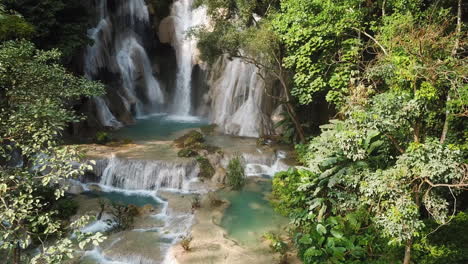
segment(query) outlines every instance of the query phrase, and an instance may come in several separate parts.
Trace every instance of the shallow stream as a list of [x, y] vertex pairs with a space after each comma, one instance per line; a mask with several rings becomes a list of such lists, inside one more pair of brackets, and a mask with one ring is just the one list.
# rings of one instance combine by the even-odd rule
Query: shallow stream
[[[101, 200], [144, 208], [154, 208], [154, 210], [136, 218], [135, 225], [129, 230], [109, 234], [107, 240], [98, 247], [91, 248], [83, 254], [79, 263], [128, 264], [138, 264], [169, 263], [167, 256], [169, 249], [185, 235], [190, 233], [190, 227], [195, 223], [191, 206], [194, 193], [205, 194], [208, 190], [201, 182], [193, 187], [182, 187], [197, 179], [189, 180], [186, 170], [193, 171], [190, 159], [177, 158], [171, 140], [188, 129], [199, 127], [207, 124], [199, 120], [189, 119], [189, 121], [169, 119], [161, 115], [155, 115], [145, 119], [139, 120], [137, 124], [117, 131], [115, 135], [131, 139], [138, 143], [118, 154], [106, 153], [102, 154], [107, 160], [102, 168], [99, 182], [84, 184], [84, 191], [78, 197], [81, 208], [91, 214], [97, 214]], [[206, 137], [207, 143], [219, 146], [227, 153], [242, 155], [247, 162], [246, 173], [249, 177], [243, 189], [238, 191], [221, 190], [217, 192], [220, 198], [228, 201], [229, 205], [224, 212], [219, 224], [225, 231], [228, 237], [243, 247], [254, 247], [261, 244], [262, 237], [267, 231], [279, 232], [286, 222], [284, 218], [275, 213], [267, 199], [271, 191], [271, 179], [279, 161], [283, 156], [274, 152], [257, 148], [255, 139], [213, 134]], [[104, 232], [110, 228], [104, 220], [110, 216], [104, 214], [104, 219], [92, 223], [82, 230], [88, 232]], [[153, 177], [163, 177], [157, 181]], [[175, 178], [179, 177], [174, 183]]]

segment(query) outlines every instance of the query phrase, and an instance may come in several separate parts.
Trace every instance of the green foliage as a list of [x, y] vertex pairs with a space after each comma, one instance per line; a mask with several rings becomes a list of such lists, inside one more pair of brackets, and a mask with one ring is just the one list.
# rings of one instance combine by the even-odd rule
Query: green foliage
[[110, 232], [118, 232], [122, 231], [127, 230], [133, 227], [134, 222], [134, 218], [138, 215], [138, 210], [136, 206], [130, 205], [126, 205], [118, 203], [113, 202], [109, 204], [108, 203], [107, 207], [109, 211], [113, 218], [107, 220], [107, 224], [112, 227]]
[[327, 101], [341, 106], [344, 102], [344, 98], [347, 94], [347, 89], [352, 79], [360, 72], [356, 66], [362, 47], [362, 42], [354, 28], [360, 28], [367, 9], [360, 8], [362, 1], [358, 0], [350, 0], [335, 2], [315, 0], [288, 0], [281, 2], [281, 11], [275, 18], [273, 24], [275, 30], [287, 48], [287, 55], [285, 59], [285, 65], [294, 71], [294, 82], [295, 86], [291, 93], [298, 99], [301, 104], [308, 104], [312, 102], [316, 93], [327, 90]]
[[227, 169], [227, 184], [233, 188], [234, 190], [238, 190], [242, 188], [245, 182], [245, 177], [244, 166], [242, 161], [242, 157], [238, 156], [237, 156], [233, 158], [232, 158], [229, 163]]
[[206, 179], [210, 179], [215, 173], [215, 171], [208, 159], [200, 156], [199, 155], [196, 159], [200, 169], [199, 177]]
[[110, 136], [107, 132], [102, 131], [98, 131], [100, 132], [97, 132], [94, 138], [94, 140], [97, 144], [101, 144], [104, 145], [108, 143], [112, 140]]
[[[71, 233], [75, 233], [76, 240], [81, 248], [88, 242], [98, 243], [103, 240], [101, 234], [83, 234], [78, 231], [90, 218], [83, 217], [72, 223], [66, 228], [62, 227], [61, 222], [57, 217], [59, 213], [51, 207], [52, 200], [58, 200], [64, 196], [65, 188], [60, 185], [65, 179], [81, 175], [90, 168], [87, 164], [73, 165], [80, 161], [80, 155], [76, 149], [60, 145], [60, 136], [69, 123], [78, 120], [73, 111], [67, 108], [66, 103], [84, 96], [100, 95], [104, 90], [103, 86], [69, 74], [65, 69], [56, 63], [61, 54], [55, 50], [49, 51], [38, 50], [28, 41], [15, 42], [10, 41], [0, 44], [0, 157], [7, 162], [0, 162], [0, 196], [3, 200], [0, 204], [0, 236], [2, 240], [0, 247], [10, 252], [25, 249], [33, 242], [39, 240], [45, 241], [53, 236], [55, 243], [48, 243], [46, 247], [41, 247], [39, 253], [32, 259], [32, 263], [61, 263], [67, 258], [71, 257], [73, 242], [69, 238]], [[54, 187], [53, 194], [46, 202], [43, 189]], [[12, 160], [12, 150], [21, 153], [19, 160]], [[11, 162], [16, 165], [10, 167]]]
[[70, 198], [62, 198], [55, 202], [53, 206], [56, 211], [60, 213], [57, 215], [60, 219], [67, 220], [71, 217], [77, 213], [79, 205], [76, 201]]
[[0, 41], [30, 37], [34, 31], [34, 27], [24, 20], [24, 18], [17, 14], [9, 14], [6, 12], [4, 7], [0, 5]]
[[[425, 223], [427, 216], [421, 213], [423, 208], [434, 222], [444, 225], [450, 218], [450, 203], [454, 196], [444, 185], [456, 189], [465, 184], [467, 180], [463, 172], [463, 155], [459, 149], [442, 144], [428, 137], [424, 143], [411, 143], [412, 125], [420, 119], [412, 116], [424, 117], [421, 111], [401, 111], [401, 105], [412, 101], [411, 97], [394, 97], [394, 95], [383, 94], [370, 101], [369, 107], [351, 112], [345, 121], [332, 120], [330, 124], [322, 126], [322, 135], [311, 140], [307, 148], [299, 146], [299, 159], [307, 166], [306, 170], [292, 170], [276, 174], [273, 184], [274, 206], [281, 213], [291, 217], [301, 258], [307, 263], [320, 263], [328, 261], [332, 263], [387, 263], [399, 257], [398, 250], [409, 241], [415, 241], [429, 231]], [[385, 132], [399, 135], [398, 139], [408, 143], [405, 152], [400, 154], [391, 139], [384, 136]], [[382, 98], [398, 98], [394, 104], [400, 104], [399, 112], [387, 115], [392, 109], [392, 103]], [[382, 114], [384, 109], [384, 105], [390, 105]], [[402, 114], [400, 118], [394, 115]]]
[[296, 128], [292, 119], [289, 114], [283, 112], [281, 115], [283, 117], [282, 120], [275, 124], [274, 128], [281, 128], [283, 131], [281, 135], [281, 141], [284, 143], [288, 144], [292, 144], [300, 142], [300, 140], [297, 133]]
[[279, 253], [280, 255], [278, 263], [281, 264], [285, 264], [289, 262], [287, 262], [287, 258], [288, 244], [284, 241], [282, 240], [281, 236], [272, 232], [265, 233], [262, 237], [270, 243], [270, 249], [274, 252]]
[[40, 1], [30, 0], [4, 0], [3, 3], [7, 10], [13, 10], [23, 16], [27, 23], [34, 26], [35, 31], [32, 40], [40, 49], [50, 49], [55, 48], [59, 49], [62, 55], [62, 61], [68, 63], [72, 57], [76, 54], [79, 49], [85, 46], [91, 42], [87, 36], [87, 29], [90, 28], [89, 19], [88, 7], [83, 1], [65, 0], [44, 0]]
[[[174, 140], [174, 143], [177, 147], [182, 148], [178, 153], [178, 157], [194, 157], [199, 156], [199, 150], [205, 150], [209, 153], [213, 153], [219, 151], [219, 147], [214, 146], [204, 143], [205, 139], [202, 133], [195, 130], [192, 130], [186, 134]], [[200, 165], [203, 166], [208, 165], [201, 161]], [[213, 174], [208, 174], [211, 175]]]
[[199, 154], [195, 151], [191, 149], [181, 149], [177, 154], [178, 157], [193, 157], [198, 155]]
[[185, 148], [194, 147], [192, 146], [198, 143], [202, 143], [204, 142], [204, 138], [203, 134], [195, 130], [191, 130], [191, 131], [184, 135], [174, 140], [174, 142], [177, 147]]
[[270, 242], [270, 247], [273, 251], [281, 254], [285, 254], [287, 251], [288, 250], [287, 243], [283, 241], [279, 235], [272, 232], [265, 233], [263, 237]]
[[[424, 238], [414, 246], [415, 256], [414, 258], [416, 263], [426, 264], [449, 263], [459, 264], [466, 263], [468, 259], [468, 213], [464, 212], [460, 212], [454, 217], [448, 225], [443, 226], [436, 232]], [[432, 230], [438, 226], [435, 222], [426, 223], [428, 224], [428, 230]]]

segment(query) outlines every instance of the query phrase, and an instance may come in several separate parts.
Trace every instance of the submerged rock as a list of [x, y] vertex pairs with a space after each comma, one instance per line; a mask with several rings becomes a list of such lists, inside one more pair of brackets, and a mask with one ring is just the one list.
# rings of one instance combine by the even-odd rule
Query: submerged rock
[[215, 173], [212, 178], [212, 181], [213, 183], [222, 185], [226, 184], [226, 181], [227, 173], [225, 169], [221, 167], [218, 167], [215, 172]]

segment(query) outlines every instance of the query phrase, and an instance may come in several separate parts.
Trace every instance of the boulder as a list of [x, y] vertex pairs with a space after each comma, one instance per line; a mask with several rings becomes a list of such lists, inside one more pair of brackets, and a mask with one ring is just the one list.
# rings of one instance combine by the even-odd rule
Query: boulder
[[274, 125], [275, 129], [275, 134], [279, 135], [283, 133], [284, 132], [284, 128], [281, 126], [277, 127], [276, 125], [284, 120], [285, 118], [283, 114], [284, 113], [286, 112], [284, 105], [279, 105], [273, 112], [271, 116], [271, 120]]
[[226, 178], [227, 174], [225, 169], [221, 167], [218, 167], [215, 171], [215, 173], [212, 178], [212, 182], [216, 184], [219, 184], [224, 185], [226, 182]]
[[149, 215], [154, 213], [156, 210], [153, 205], [149, 204], [147, 204], [141, 207], [138, 207], [138, 214], [141, 216]]
[[164, 18], [159, 25], [158, 35], [161, 43], [170, 44], [172, 43], [174, 38], [175, 32], [176, 23], [178, 23], [178, 21], [177, 17], [173, 16], [169, 16], [165, 18]]

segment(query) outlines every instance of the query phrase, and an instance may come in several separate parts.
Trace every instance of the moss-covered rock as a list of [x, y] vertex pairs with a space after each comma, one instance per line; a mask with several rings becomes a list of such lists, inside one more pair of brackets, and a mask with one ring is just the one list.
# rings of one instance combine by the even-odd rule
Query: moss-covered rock
[[111, 141], [111, 137], [110, 136], [107, 132], [102, 131], [98, 131], [100, 132], [97, 132], [94, 138], [94, 142], [98, 144], [102, 144], [103, 145], [109, 143]]
[[196, 144], [204, 142], [204, 135], [199, 132], [195, 130], [193, 130], [173, 141], [177, 147], [183, 148], [187, 148], [191, 147]]
[[200, 129], [204, 135], [210, 135], [214, 133], [216, 128], [217, 128], [217, 125], [215, 124], [210, 124], [212, 125], [208, 125], [201, 127], [200, 128]]
[[190, 157], [194, 157], [198, 155], [199, 154], [195, 151], [191, 149], [183, 148], [185, 149], [182, 149], [177, 153], [178, 157], [186, 157], [186, 158]]
[[211, 177], [215, 174], [215, 170], [211, 164], [208, 159], [200, 156], [198, 156], [197, 159], [196, 159], [198, 163], [200, 168], [200, 172], [199, 177], [207, 179], [211, 179]]

